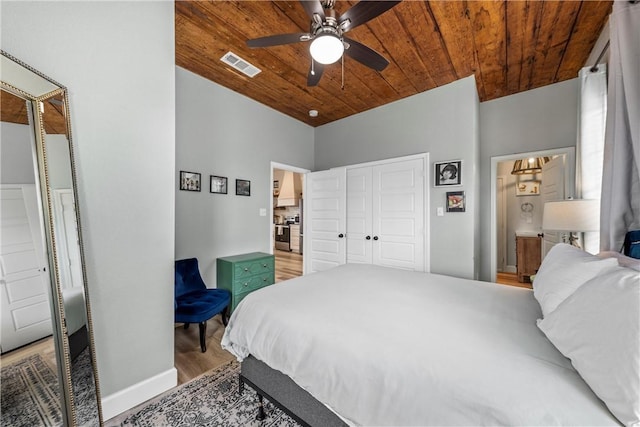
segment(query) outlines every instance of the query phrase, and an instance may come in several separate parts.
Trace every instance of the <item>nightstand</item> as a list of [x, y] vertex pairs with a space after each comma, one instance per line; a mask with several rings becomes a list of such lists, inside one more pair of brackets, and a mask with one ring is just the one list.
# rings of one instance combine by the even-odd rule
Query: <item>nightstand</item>
[[231, 291], [231, 298], [230, 313], [232, 313], [243, 298], [253, 291], [275, 283], [275, 265], [274, 256], [270, 254], [259, 252], [249, 253], [226, 257], [217, 258], [217, 287]]

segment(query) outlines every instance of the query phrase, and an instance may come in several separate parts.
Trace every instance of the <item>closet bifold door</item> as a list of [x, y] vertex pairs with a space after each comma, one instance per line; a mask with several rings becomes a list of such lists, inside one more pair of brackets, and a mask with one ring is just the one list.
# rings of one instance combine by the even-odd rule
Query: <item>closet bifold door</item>
[[421, 158], [409, 160], [391, 161], [375, 165], [350, 168], [347, 173], [347, 262], [364, 263], [421, 271], [425, 271], [425, 236], [424, 217], [425, 211], [424, 162]]

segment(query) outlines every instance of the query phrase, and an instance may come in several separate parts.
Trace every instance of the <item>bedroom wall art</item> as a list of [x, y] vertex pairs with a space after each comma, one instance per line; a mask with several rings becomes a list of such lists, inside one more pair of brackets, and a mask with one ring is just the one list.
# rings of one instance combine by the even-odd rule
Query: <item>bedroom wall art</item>
[[442, 162], [434, 163], [434, 187], [443, 186], [456, 186], [461, 185], [461, 173], [462, 171], [461, 166], [462, 160], [454, 160]]
[[236, 195], [245, 196], [249, 196], [251, 195], [250, 190], [250, 180], [236, 179]]
[[191, 191], [197, 191], [197, 192], [201, 191], [201, 174], [199, 173], [184, 171], [180, 171], [180, 190]]
[[465, 195], [464, 191], [458, 191], [454, 192], [446, 192], [447, 200], [447, 212], [465, 212]]
[[228, 194], [228, 181], [227, 177], [225, 177], [210, 175], [210, 193], [224, 194]]

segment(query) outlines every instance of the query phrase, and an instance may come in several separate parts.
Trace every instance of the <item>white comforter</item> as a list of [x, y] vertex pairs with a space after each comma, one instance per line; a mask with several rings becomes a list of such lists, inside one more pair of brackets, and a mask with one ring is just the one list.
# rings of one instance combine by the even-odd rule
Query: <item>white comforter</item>
[[221, 344], [241, 361], [250, 354], [287, 375], [349, 423], [355, 425], [582, 425], [618, 425], [617, 421], [583, 381], [566, 358], [561, 355], [536, 326], [536, 319], [542, 316], [530, 290], [431, 274], [412, 272], [368, 265], [348, 264], [320, 273], [311, 274], [264, 288], [247, 296], [232, 315]]

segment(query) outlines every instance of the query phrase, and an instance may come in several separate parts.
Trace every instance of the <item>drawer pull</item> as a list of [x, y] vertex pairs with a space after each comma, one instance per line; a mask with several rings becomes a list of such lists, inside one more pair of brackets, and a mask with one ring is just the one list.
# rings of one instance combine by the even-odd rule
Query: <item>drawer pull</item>
[[266, 268], [267, 266], [266, 262], [264, 265], [263, 263], [263, 267]]
[[246, 266], [244, 269], [245, 272], [249, 270]]
[[267, 280], [267, 278], [263, 278], [263, 282], [266, 282]]
[[250, 283], [246, 282], [243, 284], [243, 287], [247, 287], [249, 284]]

